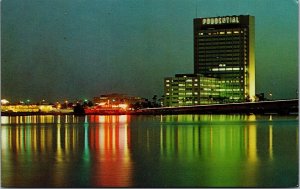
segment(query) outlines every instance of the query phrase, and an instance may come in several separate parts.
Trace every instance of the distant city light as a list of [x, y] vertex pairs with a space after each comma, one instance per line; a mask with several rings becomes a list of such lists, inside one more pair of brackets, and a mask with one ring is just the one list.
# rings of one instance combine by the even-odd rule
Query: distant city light
[[9, 104], [9, 101], [5, 99], [1, 99], [1, 104], [4, 105]]
[[128, 105], [126, 104], [119, 104], [118, 106], [123, 109], [127, 109]]

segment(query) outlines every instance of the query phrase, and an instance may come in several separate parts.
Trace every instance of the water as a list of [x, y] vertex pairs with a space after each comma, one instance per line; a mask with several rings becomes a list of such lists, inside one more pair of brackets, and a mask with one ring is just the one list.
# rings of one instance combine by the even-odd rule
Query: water
[[2, 163], [1, 181], [3, 187], [289, 187], [298, 186], [298, 116], [291, 116], [219, 115], [179, 115], [157, 116], [131, 116], [127, 115], [113, 116], [87, 116], [83, 117], [69, 116], [37, 116], [1, 117]]

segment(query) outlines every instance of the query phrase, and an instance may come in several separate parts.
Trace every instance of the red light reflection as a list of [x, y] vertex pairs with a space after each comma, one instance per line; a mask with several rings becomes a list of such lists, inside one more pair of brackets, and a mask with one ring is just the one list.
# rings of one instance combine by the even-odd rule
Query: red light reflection
[[90, 125], [89, 130], [89, 142], [90, 146], [91, 154], [93, 154], [93, 161], [95, 164], [92, 169], [93, 181], [92, 181], [94, 186], [103, 187], [131, 187], [131, 171], [132, 167], [131, 162], [129, 148], [130, 134], [130, 130], [128, 126], [129, 119], [129, 115], [113, 115], [109, 116], [90, 116], [90, 123], [101, 123], [96, 125]]

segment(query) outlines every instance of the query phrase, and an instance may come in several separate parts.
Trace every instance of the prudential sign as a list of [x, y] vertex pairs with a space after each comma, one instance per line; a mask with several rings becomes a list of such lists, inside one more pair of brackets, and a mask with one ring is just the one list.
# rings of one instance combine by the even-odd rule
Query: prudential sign
[[229, 17], [225, 17], [209, 18], [203, 18], [202, 20], [202, 24], [204, 25], [208, 25], [223, 24], [235, 24], [240, 22], [238, 16], [233, 16]]

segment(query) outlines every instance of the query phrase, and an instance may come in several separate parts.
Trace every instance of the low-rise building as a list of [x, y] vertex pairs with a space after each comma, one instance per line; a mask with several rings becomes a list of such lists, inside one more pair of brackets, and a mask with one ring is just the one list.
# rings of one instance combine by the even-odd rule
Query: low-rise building
[[164, 106], [185, 106], [205, 104], [214, 104], [219, 103], [220, 91], [219, 92], [220, 86], [220, 81], [216, 78], [205, 77], [201, 75], [195, 74], [176, 74], [175, 77], [168, 77], [164, 79]]
[[2, 105], [1, 108], [1, 112], [23, 112], [21, 113], [28, 112], [41, 112], [46, 113], [54, 111], [54, 107], [53, 109], [52, 105], [26, 105], [22, 104], [24, 105]]
[[136, 102], [140, 102], [142, 100], [141, 97], [131, 96], [124, 94], [115, 93], [111, 93], [111, 94], [100, 95], [100, 97], [94, 97], [94, 104], [97, 105], [111, 105], [128, 104], [126, 105], [135, 104]]

